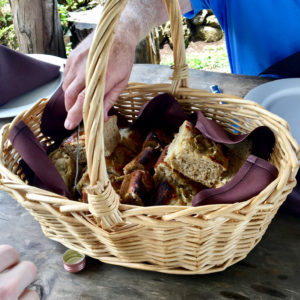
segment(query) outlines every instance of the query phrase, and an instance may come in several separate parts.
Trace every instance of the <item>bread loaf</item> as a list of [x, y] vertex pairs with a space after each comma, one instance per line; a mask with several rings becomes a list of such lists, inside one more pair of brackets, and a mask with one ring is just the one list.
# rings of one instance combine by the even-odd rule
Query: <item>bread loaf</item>
[[104, 141], [105, 157], [107, 157], [111, 155], [118, 144], [121, 138], [118, 126], [117, 125], [117, 117], [118, 116], [114, 115], [108, 118], [108, 119], [104, 124], [104, 132], [103, 130], [104, 137]]
[[[117, 124], [117, 116], [110, 116], [104, 124], [104, 139], [105, 157], [110, 156], [116, 147], [120, 140], [120, 135], [119, 130]], [[62, 142], [61, 147], [72, 159], [76, 161], [77, 153], [77, 131], [71, 136]], [[81, 130], [79, 136], [79, 164], [85, 164], [87, 163], [85, 147], [85, 135], [83, 130]]]
[[160, 128], [156, 128], [151, 131], [150, 132], [146, 137], [143, 143], [143, 148], [149, 147], [156, 148], [164, 149], [165, 146], [171, 143], [173, 137], [172, 134], [171, 134]]
[[120, 191], [121, 201], [123, 203], [143, 206], [151, 204], [154, 186], [153, 178], [149, 172], [140, 170], [136, 170], [129, 174], [125, 175], [124, 179], [122, 183]]
[[252, 146], [252, 141], [250, 140], [246, 140], [242, 142], [237, 144], [231, 145], [225, 145], [228, 149], [228, 154], [229, 158], [228, 169], [224, 172], [221, 175], [214, 188], [218, 188], [226, 184], [233, 179], [233, 178], [242, 166], [247, 159], [250, 154], [251, 154]]
[[223, 172], [227, 170], [228, 164], [228, 157], [224, 152], [223, 146], [206, 138], [196, 129], [193, 126], [190, 122], [186, 121], [181, 125], [178, 133], [168, 148], [168, 152], [165, 158], [165, 162], [173, 169], [181, 173], [185, 176], [192, 180], [200, 183], [208, 187], [213, 187], [216, 183]]
[[74, 185], [75, 171], [76, 173], [75, 166], [75, 162], [69, 155], [64, 152], [59, 148], [49, 154], [49, 157], [53, 163], [59, 173], [63, 179], [68, 188], [70, 192], [72, 192]]
[[[63, 142], [60, 147], [65, 153], [67, 153], [75, 162], [77, 159], [77, 132], [71, 136], [63, 141]], [[79, 134], [79, 150], [78, 148], [79, 156], [79, 160], [78, 160], [80, 164], [86, 164], [87, 160], [86, 161], [85, 142], [85, 137], [84, 132], [82, 129]]]
[[110, 174], [114, 174], [115, 176], [119, 176], [123, 175], [123, 169], [127, 163], [128, 164], [134, 157], [135, 153], [123, 145], [119, 144], [110, 156], [105, 158], [107, 171]]
[[120, 129], [120, 134], [121, 138], [120, 143], [124, 146], [129, 149], [134, 153], [136, 154], [140, 152], [142, 148], [143, 139], [141, 133], [136, 129], [126, 128], [122, 128], [124, 129]]
[[151, 171], [153, 168], [160, 154], [160, 152], [159, 148], [153, 148], [148, 146], [142, 150], [138, 155], [125, 166], [123, 170], [124, 174], [128, 174], [134, 171], [135, 170], [140, 170]]
[[193, 197], [200, 191], [205, 187], [201, 183], [195, 182], [185, 176], [177, 171], [171, 168], [165, 161], [166, 155], [167, 155], [168, 147], [165, 148], [155, 166], [154, 180], [156, 188], [155, 200], [154, 200], [157, 205], [161, 204], [180, 205], [191, 205]]

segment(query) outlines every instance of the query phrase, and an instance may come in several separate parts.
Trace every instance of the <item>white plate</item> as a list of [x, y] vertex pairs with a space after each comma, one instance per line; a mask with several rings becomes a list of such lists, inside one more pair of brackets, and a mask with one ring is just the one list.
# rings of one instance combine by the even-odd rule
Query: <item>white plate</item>
[[48, 98], [52, 96], [55, 92], [62, 82], [62, 72], [63, 66], [65, 59], [49, 55], [41, 54], [31, 54], [31, 56], [43, 61], [58, 65], [61, 67], [61, 71], [59, 77], [37, 88], [15, 98], [10, 101], [4, 105], [0, 106], [0, 118], [4, 118], [13, 117], [25, 110], [30, 109], [35, 102], [43, 98]]
[[270, 111], [278, 115], [284, 119], [289, 123], [291, 131], [296, 140], [300, 143], [300, 78], [291, 78], [289, 79], [281, 79], [269, 82], [261, 85], [251, 90], [244, 98], [248, 100], [252, 100], [260, 104]]

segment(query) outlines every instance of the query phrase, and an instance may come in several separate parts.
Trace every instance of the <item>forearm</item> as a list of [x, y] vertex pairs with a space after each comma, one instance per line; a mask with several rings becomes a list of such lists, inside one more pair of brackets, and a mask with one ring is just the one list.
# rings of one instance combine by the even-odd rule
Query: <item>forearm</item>
[[[168, 16], [167, 11], [165, 4], [163, 0], [128, 0], [128, 3], [121, 16], [120, 21], [118, 33], [133, 34], [138, 42], [142, 39], [149, 33], [151, 29], [164, 23], [168, 20]], [[183, 14], [193, 9], [189, 0], [180, 0], [179, 3]]]

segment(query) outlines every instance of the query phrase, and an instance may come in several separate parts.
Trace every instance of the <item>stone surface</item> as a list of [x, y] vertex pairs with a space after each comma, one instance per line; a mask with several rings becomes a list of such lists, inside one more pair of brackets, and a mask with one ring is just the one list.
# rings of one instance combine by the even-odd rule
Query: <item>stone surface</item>
[[206, 41], [207, 42], [215, 42], [220, 40], [223, 36], [223, 31], [220, 29], [208, 26], [200, 26], [196, 28], [192, 36], [193, 41], [202, 40]]
[[[22, 259], [31, 260], [37, 265], [38, 275], [33, 287], [42, 295], [41, 299], [50, 300], [72, 300], [83, 299], [87, 300], [106, 299], [138, 300], [143, 299], [170, 299], [174, 300], [189, 299], [234, 299], [238, 300], [267, 299], [300, 299], [300, 288], [299, 284], [300, 268], [300, 219], [279, 213], [275, 217], [261, 241], [250, 253], [247, 258], [222, 272], [213, 274], [188, 276], [172, 275], [131, 269], [105, 264], [93, 259], [88, 258], [86, 267], [82, 272], [75, 274], [68, 273], [63, 269], [62, 256], [66, 248], [58, 243], [48, 239], [44, 236], [39, 225], [30, 214], [5, 192], [0, 191], [0, 243], [7, 243], [17, 248], [21, 255]], [[270, 80], [256, 77], [225, 74], [195, 70], [190, 70], [190, 87], [208, 90], [210, 85], [217, 83], [223, 92], [243, 96], [251, 89]], [[166, 83], [171, 73], [170, 67], [155, 65], [135, 65], [131, 77], [131, 81], [154, 83]], [[0, 126], [12, 120], [8, 119], [0, 119]]]
[[205, 20], [208, 15], [208, 10], [204, 9], [198, 13], [192, 20], [192, 24], [194, 24], [196, 26], [202, 25], [205, 21]]
[[[186, 18], [182, 18], [183, 35], [184, 37], [185, 46], [187, 47], [191, 39], [192, 33], [191, 35], [191, 30], [188, 23]], [[173, 44], [172, 40], [170, 23], [169, 20], [165, 25], [163, 32], [167, 39], [168, 44], [170, 45], [171, 49], [173, 49]]]
[[300, 249], [300, 220], [288, 215], [277, 215], [268, 229], [262, 240], [248, 256], [247, 258], [222, 272], [213, 274], [188, 276], [172, 275], [131, 269], [105, 264], [93, 259], [88, 258], [86, 267], [82, 272], [73, 274], [67, 272], [63, 269], [62, 256], [67, 249], [58, 243], [44, 237], [39, 225], [28, 212], [6, 193], [0, 191], [0, 243], [10, 244], [19, 250], [22, 259], [32, 261], [37, 265], [38, 274], [32, 288], [39, 292], [42, 300], [73, 300], [120, 299], [124, 300], [159, 299], [163, 300], [200, 299], [234, 299], [241, 300], [264, 299], [299, 299], [300, 295], [299, 279], [300, 261], [299, 253]]
[[207, 17], [205, 23], [207, 26], [211, 26], [212, 27], [221, 29], [220, 25], [215, 15], [211, 15]]
[[99, 19], [103, 10], [103, 6], [99, 5], [94, 8], [89, 10], [83, 11], [70, 12], [68, 15], [68, 20], [70, 28], [71, 34], [71, 39], [73, 47], [74, 48], [79, 43], [89, 34], [95, 29], [99, 21]]

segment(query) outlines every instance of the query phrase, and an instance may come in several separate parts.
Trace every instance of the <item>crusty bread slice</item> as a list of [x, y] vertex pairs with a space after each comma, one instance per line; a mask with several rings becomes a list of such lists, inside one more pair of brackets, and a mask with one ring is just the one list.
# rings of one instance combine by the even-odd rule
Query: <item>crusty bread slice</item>
[[[88, 172], [89, 171], [85, 170], [77, 184], [77, 189], [81, 195], [80, 201], [83, 202], [87, 203], [88, 201], [88, 195], [86, 189], [89, 186], [90, 182]], [[122, 182], [119, 177], [118, 177], [113, 174], [108, 174], [111, 183], [116, 192], [119, 193], [119, 192], [121, 185]]]
[[121, 137], [120, 144], [124, 145], [125, 147], [129, 149], [136, 154], [140, 152], [142, 148], [143, 140], [141, 133], [136, 129], [126, 128], [122, 128], [121, 130], [120, 128], [120, 133]]
[[153, 200], [154, 205], [170, 205], [191, 206], [192, 203], [190, 198], [186, 198], [184, 192], [186, 191], [182, 188], [179, 188], [170, 182], [166, 181], [161, 181], [158, 185], [155, 191], [155, 194]]
[[[76, 161], [77, 153], [77, 132], [75, 132], [75, 133], [63, 141], [63, 142], [60, 147], [63, 151], [69, 155], [74, 161]], [[81, 130], [79, 136], [79, 163], [82, 164], [86, 164], [86, 160], [85, 143], [85, 139], [84, 130]]]
[[120, 191], [121, 201], [123, 203], [144, 206], [150, 204], [152, 197], [152, 193], [154, 188], [154, 184], [153, 179], [151, 175], [148, 171], [136, 170], [129, 174], [125, 175], [124, 179], [122, 183]]
[[71, 193], [72, 191], [74, 186], [75, 170], [75, 162], [69, 155], [65, 153], [59, 148], [49, 154], [49, 157], [53, 163], [59, 173], [63, 179], [68, 188]]
[[213, 187], [216, 183], [223, 172], [227, 170], [228, 164], [228, 157], [224, 154], [222, 145], [214, 142], [206, 138], [196, 129], [193, 126], [190, 122], [185, 121], [181, 126], [177, 135], [169, 146], [165, 161], [171, 168], [176, 170], [192, 180], [200, 183], [208, 187]]
[[173, 135], [165, 130], [160, 128], [156, 128], [152, 130], [151, 130], [147, 136], [146, 137], [143, 143], [143, 149], [147, 147], [157, 148], [161, 148], [161, 151], [166, 145], [170, 144], [173, 138]]
[[251, 153], [252, 147], [252, 141], [250, 140], [246, 140], [242, 142], [234, 145], [225, 145], [228, 147], [229, 159], [228, 169], [224, 172], [221, 175], [218, 181], [215, 186], [215, 188], [218, 188], [228, 183], [236, 174], [242, 166], [248, 157]]
[[81, 195], [80, 201], [83, 202], [87, 203], [88, 201], [88, 196], [86, 190], [87, 187], [90, 183], [89, 177], [87, 169], [85, 171], [78, 182], [76, 187], [79, 192]]
[[110, 156], [118, 144], [121, 138], [118, 126], [117, 125], [117, 117], [118, 116], [114, 115], [108, 118], [108, 119], [104, 124], [104, 132], [103, 130], [104, 135], [104, 139], [105, 157], [106, 157]]
[[177, 171], [173, 169], [165, 162], [165, 158], [167, 154], [168, 147], [165, 148], [157, 162], [154, 168], [155, 172], [154, 176], [154, 180], [156, 188], [155, 203], [158, 204], [181, 205], [191, 205], [193, 197], [200, 191], [205, 187], [201, 183], [195, 182], [185, 176]]
[[138, 155], [127, 164], [126, 165], [123, 170], [124, 174], [128, 174], [134, 171], [135, 170], [140, 170], [151, 171], [155, 164], [160, 154], [160, 149], [158, 148], [153, 148], [149, 146], [148, 146], [142, 150]]
[[[119, 130], [117, 124], [117, 116], [113, 115], [107, 119], [109, 120], [104, 123], [104, 137], [105, 157], [110, 156], [118, 144], [120, 140], [120, 135]], [[77, 151], [77, 131], [73, 135], [63, 141], [61, 147], [72, 159], [76, 161]], [[79, 136], [79, 164], [86, 164], [87, 162], [85, 148], [85, 137], [84, 130], [81, 130]]]
[[115, 176], [119, 176], [123, 175], [123, 170], [124, 166], [130, 162], [134, 157], [135, 153], [123, 145], [119, 144], [110, 156], [105, 158], [107, 171], [110, 174], [114, 174]]

